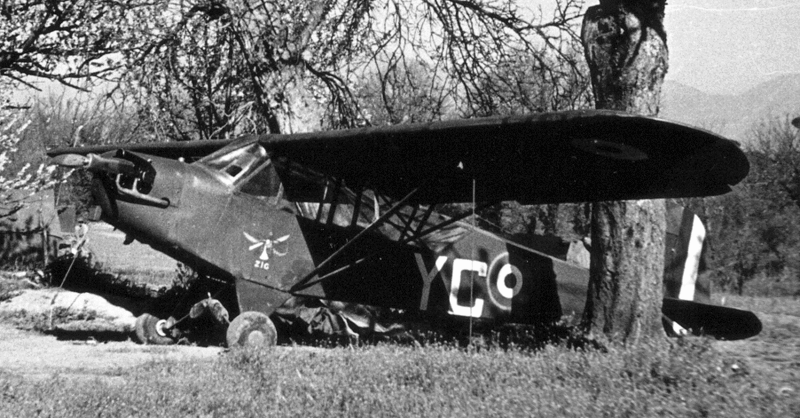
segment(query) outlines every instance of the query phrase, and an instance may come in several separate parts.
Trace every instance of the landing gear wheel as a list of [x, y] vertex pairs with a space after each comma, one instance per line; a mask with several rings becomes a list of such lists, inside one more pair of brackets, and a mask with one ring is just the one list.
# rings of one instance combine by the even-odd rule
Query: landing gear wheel
[[164, 328], [167, 324], [167, 321], [158, 318], [148, 313], [145, 313], [137, 318], [135, 326], [135, 331], [138, 341], [143, 344], [162, 345], [166, 345], [175, 344], [176, 341], [172, 338], [170, 332]]
[[227, 330], [226, 339], [228, 347], [271, 347], [277, 344], [277, 332], [274, 325], [268, 316], [260, 312], [251, 311], [247, 311], [236, 317], [230, 324]]

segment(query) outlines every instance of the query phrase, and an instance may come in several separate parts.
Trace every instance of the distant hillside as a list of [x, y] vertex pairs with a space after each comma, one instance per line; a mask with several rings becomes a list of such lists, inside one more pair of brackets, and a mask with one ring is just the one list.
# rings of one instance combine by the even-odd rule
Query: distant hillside
[[679, 83], [669, 81], [665, 83], [663, 93], [663, 103], [660, 117], [690, 124], [710, 130], [739, 141], [746, 142], [748, 133], [755, 124], [771, 116], [781, 116], [788, 113], [793, 116], [800, 116], [800, 73], [781, 76], [760, 84], [740, 94], [734, 95], [712, 95]]

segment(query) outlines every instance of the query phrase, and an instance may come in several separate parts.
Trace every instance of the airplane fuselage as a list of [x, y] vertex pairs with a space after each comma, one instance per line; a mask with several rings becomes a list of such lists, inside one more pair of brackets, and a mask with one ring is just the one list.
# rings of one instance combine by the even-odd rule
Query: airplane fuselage
[[[556, 321], [561, 315], [555, 276], [566, 274], [582, 279], [585, 273], [564, 263], [462, 222], [448, 227], [459, 236], [443, 243], [426, 245], [417, 239], [405, 243], [397, 229], [377, 229], [359, 238], [360, 242], [315, 273], [315, 268], [364, 230], [364, 222], [337, 223], [333, 212], [356, 213], [354, 202], [315, 203], [318, 213], [304, 213], [301, 206], [269, 191], [256, 196], [227, 175], [201, 162], [190, 164], [175, 160], [127, 153], [132, 160], [146, 161], [156, 174], [146, 192], [150, 199], [167, 203], [163, 205], [152, 204], [138, 196], [137, 185], [100, 172], [95, 189], [95, 200], [101, 203], [104, 220], [135, 238], [207, 275], [235, 283], [239, 304], [236, 310], [254, 310], [270, 314], [293, 294], [372, 305], [433, 312], [465, 317], [503, 319], [518, 322]], [[435, 227], [446, 219], [434, 212], [414, 221], [409, 209], [396, 215], [398, 223], [405, 217], [409, 228]]]

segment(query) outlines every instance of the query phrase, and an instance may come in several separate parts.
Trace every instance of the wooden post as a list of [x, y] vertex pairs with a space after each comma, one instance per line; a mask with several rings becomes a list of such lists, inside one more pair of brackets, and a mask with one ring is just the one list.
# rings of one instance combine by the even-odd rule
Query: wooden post
[[39, 218], [39, 228], [41, 229], [42, 245], [43, 268], [49, 264], [49, 251], [48, 238], [49, 240], [48, 228], [44, 225], [43, 218], [43, 212], [41, 206], [41, 199], [40, 201], [40, 206], [38, 210]]

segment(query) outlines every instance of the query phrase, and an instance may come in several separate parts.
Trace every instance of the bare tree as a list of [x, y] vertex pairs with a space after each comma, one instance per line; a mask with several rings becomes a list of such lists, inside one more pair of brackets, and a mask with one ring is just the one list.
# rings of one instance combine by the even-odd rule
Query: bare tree
[[35, 89], [33, 81], [37, 79], [55, 80], [63, 84], [78, 88], [77, 80], [95, 79], [111, 73], [118, 68], [119, 63], [114, 55], [130, 49], [135, 49], [138, 42], [135, 37], [128, 37], [127, 23], [138, 20], [133, 17], [140, 11], [151, 7], [152, 3], [147, 0], [35, 0], [15, 1], [3, 1], [0, 7], [0, 83], [21, 83]]
[[[634, 344], [641, 340], [664, 335], [661, 322], [662, 278], [664, 250], [665, 212], [664, 201], [595, 202], [592, 211], [592, 253], [589, 290], [583, 322], [589, 331], [616, 341]], [[645, 115], [658, 115], [661, 86], [668, 67], [668, 54], [663, 22], [666, 0], [601, 0], [600, 5], [589, 8], [584, 18], [582, 36], [586, 57], [589, 65], [597, 108], [622, 110]]]
[[[429, 117], [486, 115], [509, 111], [503, 108], [511, 97], [521, 102], [529, 100], [531, 110], [563, 108], [587, 101], [587, 88], [577, 56], [579, 41], [574, 29], [581, 12], [581, 0], [563, 0], [552, 17], [522, 13], [511, 0], [331, 0], [317, 1], [189, 0], [170, 4], [169, 13], [154, 14], [148, 24], [158, 28], [139, 35], [150, 44], [138, 55], [128, 55], [127, 92], [137, 99], [143, 117], [150, 118], [158, 136], [179, 139], [221, 137], [246, 132], [286, 132], [311, 128], [294, 122], [303, 118], [316, 129], [359, 126], [374, 123], [362, 110], [364, 79], [374, 77], [387, 116], [374, 121], [396, 123], [405, 119], [395, 96], [425, 98], [426, 103], [446, 110], [429, 113]], [[530, 99], [532, 86], [537, 88], [536, 98]]]

